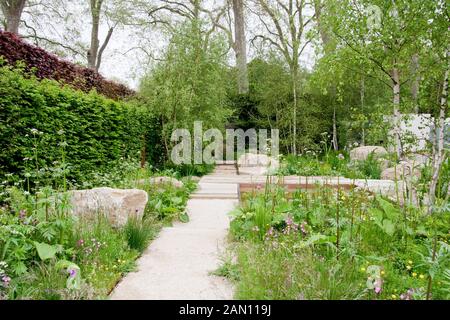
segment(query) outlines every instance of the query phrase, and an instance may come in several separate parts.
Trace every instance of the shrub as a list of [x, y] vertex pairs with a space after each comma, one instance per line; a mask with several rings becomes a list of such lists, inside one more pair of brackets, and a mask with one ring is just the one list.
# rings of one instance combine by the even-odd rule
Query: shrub
[[105, 79], [98, 73], [91, 69], [82, 67], [66, 61], [64, 61], [40, 48], [27, 43], [14, 34], [0, 31], [0, 56], [3, 56], [10, 64], [14, 65], [19, 61], [25, 62], [27, 70], [34, 70], [37, 77], [41, 79], [53, 79], [70, 85], [78, 89], [88, 92], [95, 88], [100, 93], [112, 99], [120, 99], [134, 94], [134, 92], [123, 85], [112, 82]]
[[106, 171], [115, 163], [127, 158], [137, 158], [142, 144], [141, 136], [145, 134], [145, 130], [141, 128], [141, 120], [148, 116], [136, 104], [112, 101], [94, 92], [86, 94], [66, 86], [62, 87], [57, 82], [48, 80], [39, 81], [34, 75], [27, 79], [22, 70], [5, 66], [0, 68], [0, 150], [0, 176], [9, 173], [21, 173], [22, 177], [27, 174], [30, 180], [39, 180], [43, 183], [42, 175], [51, 178], [60, 175], [78, 182], [88, 180], [88, 174], [93, 171], [99, 172]]

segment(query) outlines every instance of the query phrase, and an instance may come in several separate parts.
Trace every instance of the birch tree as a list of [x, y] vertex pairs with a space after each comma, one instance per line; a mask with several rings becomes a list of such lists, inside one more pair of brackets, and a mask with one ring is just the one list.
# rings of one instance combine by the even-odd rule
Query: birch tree
[[[436, 191], [443, 163], [447, 155], [445, 151], [445, 122], [449, 112], [448, 99], [449, 74], [450, 68], [450, 32], [449, 25], [450, 19], [447, 2], [443, 1], [438, 1], [433, 8], [434, 17], [430, 20], [431, 24], [429, 34], [429, 46], [433, 49], [431, 54], [435, 57], [433, 67], [437, 69], [439, 73], [443, 73], [442, 90], [438, 111], [435, 116], [435, 126], [434, 139], [432, 142], [432, 176], [430, 184], [429, 197], [429, 213], [433, 212], [436, 201]], [[445, 191], [439, 190], [439, 194], [445, 198], [447, 196]]]
[[279, 52], [284, 59], [288, 67], [291, 78], [291, 90], [293, 97], [292, 128], [292, 143], [291, 152], [297, 155], [297, 116], [299, 105], [299, 81], [300, 59], [305, 50], [312, 40], [308, 35], [308, 26], [313, 23], [314, 16], [312, 4], [304, 0], [254, 0], [255, 8], [255, 12], [258, 17], [264, 32], [258, 33], [253, 37], [252, 42], [259, 40], [263, 43], [268, 45]]
[[359, 56], [364, 59], [384, 77], [379, 78], [390, 88], [392, 93], [394, 141], [395, 149], [399, 159], [403, 154], [400, 129], [401, 113], [401, 89], [403, 85], [411, 81], [411, 73], [407, 71], [412, 57], [416, 53], [418, 48], [423, 47], [427, 21], [430, 12], [429, 3], [417, 0], [379, 1], [370, 1], [362, 0], [356, 1], [345, 0], [332, 2], [333, 6], [335, 23], [334, 33], [342, 44], [350, 48]]

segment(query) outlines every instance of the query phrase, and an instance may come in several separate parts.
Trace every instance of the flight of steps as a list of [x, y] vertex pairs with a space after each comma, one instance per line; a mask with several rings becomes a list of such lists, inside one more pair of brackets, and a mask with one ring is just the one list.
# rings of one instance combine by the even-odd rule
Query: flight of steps
[[224, 184], [222, 180], [226, 177], [232, 179], [237, 176], [237, 172], [236, 167], [234, 161], [230, 161], [217, 164], [213, 173], [201, 179], [198, 185], [197, 191], [191, 195], [191, 199], [230, 199], [234, 200], [238, 199], [238, 184], [234, 183]]

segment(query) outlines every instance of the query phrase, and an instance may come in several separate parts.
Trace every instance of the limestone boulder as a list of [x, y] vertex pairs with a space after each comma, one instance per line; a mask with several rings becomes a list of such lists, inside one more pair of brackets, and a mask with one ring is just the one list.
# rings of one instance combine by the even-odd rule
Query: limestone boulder
[[182, 182], [177, 179], [172, 177], [162, 176], [160, 177], [154, 177], [150, 179], [150, 183], [156, 185], [172, 185], [172, 186], [177, 188], [181, 188], [184, 186], [183, 182]]
[[401, 180], [405, 179], [408, 180], [414, 177], [418, 179], [421, 177], [420, 165], [416, 165], [413, 163], [406, 161], [401, 161], [399, 164], [393, 167], [383, 170], [381, 175], [381, 179], [386, 180]]
[[176, 188], [182, 188], [184, 185], [184, 183], [175, 178], [166, 176], [161, 176], [159, 177], [153, 177], [149, 179], [145, 179], [141, 180], [138, 181], [138, 184], [143, 185], [147, 184], [159, 186], [172, 186]]
[[115, 226], [124, 226], [129, 218], [134, 217], [142, 219], [146, 205], [148, 201], [148, 195], [144, 190], [130, 189], [94, 188], [96, 189], [71, 191], [71, 213], [82, 218], [94, 218], [99, 215], [103, 215]]
[[263, 154], [246, 153], [240, 157], [237, 162], [239, 170], [239, 174], [264, 175], [272, 173], [279, 169], [280, 165], [279, 161], [276, 159]]
[[415, 166], [426, 166], [426, 165], [431, 163], [431, 156], [426, 154], [413, 153], [413, 154], [408, 155], [405, 160], [406, 161], [414, 165]]
[[383, 158], [379, 158], [378, 160], [377, 158], [377, 161], [382, 171], [388, 169], [390, 166], [391, 162], [388, 160]]
[[388, 154], [387, 150], [383, 147], [379, 146], [363, 146], [353, 149], [350, 153], [350, 157], [351, 161], [362, 161], [367, 160], [368, 156], [373, 153], [375, 158], [380, 158]]

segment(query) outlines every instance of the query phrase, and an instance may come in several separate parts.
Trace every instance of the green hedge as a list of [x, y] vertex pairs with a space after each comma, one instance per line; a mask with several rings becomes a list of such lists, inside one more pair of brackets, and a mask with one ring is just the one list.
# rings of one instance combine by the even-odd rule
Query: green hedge
[[68, 168], [67, 178], [80, 183], [92, 172], [103, 172], [122, 159], [131, 157], [138, 159], [144, 135], [150, 134], [146, 130], [156, 130], [155, 125], [149, 126], [152, 120], [135, 103], [117, 102], [106, 98], [94, 92], [87, 94], [49, 80], [40, 80], [16, 68], [0, 65], [0, 177], [10, 172], [22, 176], [29, 171], [36, 180], [40, 174], [44, 175], [57, 172], [64, 158]]

